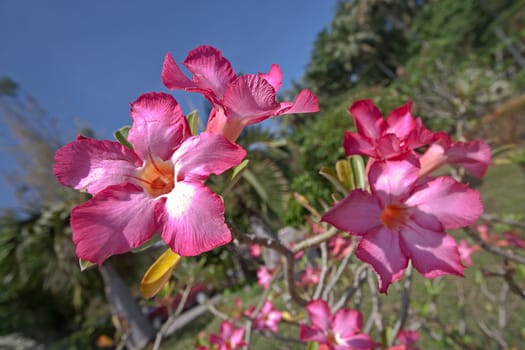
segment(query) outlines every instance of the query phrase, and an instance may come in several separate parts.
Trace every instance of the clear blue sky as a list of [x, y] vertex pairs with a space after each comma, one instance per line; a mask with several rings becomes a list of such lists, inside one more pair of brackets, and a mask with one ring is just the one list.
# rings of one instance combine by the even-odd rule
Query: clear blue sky
[[[316, 34], [332, 20], [337, 0], [194, 0], [190, 1], [174, 0], [159, 1], [111, 0], [86, 1], [54, 0], [46, 1], [0, 0], [0, 76], [9, 76], [17, 82], [23, 90], [32, 95], [54, 116], [58, 117], [63, 128], [72, 132], [78, 122], [91, 127], [102, 137], [110, 138], [114, 129], [129, 123], [129, 104], [142, 93], [150, 91], [167, 91], [161, 83], [160, 74], [164, 56], [169, 50], [178, 62], [183, 61], [190, 49], [202, 44], [209, 44], [218, 47], [230, 61], [237, 72], [252, 73], [267, 71], [272, 63], [280, 64], [284, 75], [283, 88], [289, 88], [291, 81], [300, 79], [308, 62]], [[174, 93], [186, 114], [194, 107], [201, 107], [201, 99], [187, 93]], [[2, 178], [0, 185], [0, 207], [16, 205], [13, 193]], [[9, 158], [2, 148], [1, 169], [8, 168]]]

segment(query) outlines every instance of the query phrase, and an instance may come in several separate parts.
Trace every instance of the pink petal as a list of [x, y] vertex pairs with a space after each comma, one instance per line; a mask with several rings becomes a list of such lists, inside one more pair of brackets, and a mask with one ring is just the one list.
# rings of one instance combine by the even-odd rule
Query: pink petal
[[362, 316], [360, 312], [355, 310], [347, 309], [339, 309], [334, 316], [332, 327], [335, 333], [339, 334], [342, 339], [346, 339], [353, 336], [359, 332], [362, 326]]
[[203, 185], [198, 183], [177, 182], [173, 190], [167, 196], [166, 202], [157, 215], [159, 223], [163, 226], [161, 236], [168, 246], [176, 253], [182, 256], [194, 256], [231, 242], [231, 233], [224, 221], [224, 205], [220, 197]]
[[379, 200], [362, 190], [354, 190], [346, 197], [335, 205], [323, 215], [321, 220], [329, 223], [341, 230], [358, 235], [362, 235], [371, 230], [383, 225], [381, 221], [382, 209], [380, 206]]
[[278, 110], [275, 115], [290, 114], [310, 113], [314, 113], [319, 111], [318, 100], [317, 96], [307, 89], [303, 89], [296, 97], [294, 102], [281, 102]]
[[140, 96], [131, 106], [131, 115], [133, 123], [128, 136], [128, 140], [133, 146], [136, 153], [144, 160], [155, 157], [167, 160], [184, 139], [188, 138], [191, 134], [188, 123], [182, 113], [180, 107], [175, 99], [170, 95], [163, 93], [148, 93]]
[[354, 102], [349, 109], [349, 111], [353, 116], [358, 133], [372, 139], [377, 139], [384, 131], [386, 127], [386, 123], [382, 117], [381, 113], [374, 104], [372, 100], [365, 99]]
[[410, 132], [416, 127], [416, 123], [411, 113], [412, 106], [412, 102], [408, 101], [406, 104], [399, 107], [392, 111], [388, 116], [386, 120], [388, 126], [385, 133], [390, 133], [395, 134], [399, 138], [403, 138], [407, 137]]
[[187, 78], [178, 66], [169, 52], [168, 52], [165, 57], [162, 70], [161, 77], [163, 83], [167, 88], [171, 90], [178, 89], [189, 89], [197, 87], [194, 82]]
[[223, 103], [227, 111], [228, 121], [241, 120], [244, 126], [260, 122], [268, 118], [276, 113], [280, 105], [275, 101], [276, 94], [274, 89], [270, 83], [259, 76], [254, 74], [240, 76], [232, 83], [228, 87], [224, 94]]
[[210, 334], [209, 339], [211, 344], [221, 345], [224, 344], [225, 340], [220, 336], [215, 334]]
[[477, 139], [476, 141], [466, 142], [456, 142], [452, 144], [450, 148], [445, 152], [449, 163], [462, 166], [476, 177], [480, 178], [484, 176], [491, 162], [491, 153], [490, 146], [486, 143]]
[[312, 326], [321, 330], [326, 331], [331, 329], [331, 320], [332, 314], [330, 308], [328, 304], [325, 300], [321, 299], [317, 299], [309, 302], [306, 307], [307, 312]]
[[177, 181], [186, 181], [190, 180], [195, 181], [203, 181], [211, 174], [220, 174], [234, 166], [238, 165], [246, 155], [246, 151], [241, 147], [232, 143], [222, 136], [205, 132], [200, 134], [186, 139], [173, 155], [172, 159], [175, 165], [175, 176]]
[[344, 135], [344, 139], [343, 146], [345, 150], [346, 155], [349, 156], [358, 154], [361, 155], [366, 155], [372, 157], [376, 157], [376, 153], [374, 148], [369, 139], [365, 137], [358, 133], [350, 132], [345, 131]]
[[374, 348], [377, 345], [372, 339], [369, 335], [362, 333], [354, 336], [344, 342], [353, 350], [366, 350]]
[[108, 256], [127, 252], [134, 248], [138, 247], [150, 239], [157, 227], [154, 218], [154, 213], [156, 202], [152, 199], [138, 186], [131, 184], [110, 186], [85, 203], [73, 209], [71, 215], [71, 225], [77, 254], [81, 259], [93, 262], [101, 265]]
[[223, 321], [221, 324], [220, 329], [221, 337], [224, 339], [229, 339], [233, 333], [234, 329], [234, 325], [231, 322], [227, 321]]
[[412, 221], [402, 229], [400, 242], [403, 252], [410, 257], [415, 268], [426, 278], [433, 278], [445, 274], [453, 274], [463, 276], [463, 267], [461, 263], [456, 241], [450, 236], [444, 232], [437, 232], [424, 229]]
[[328, 343], [328, 340], [324, 331], [311, 327], [307, 325], [301, 324], [299, 334], [299, 338], [304, 341], [309, 341], [323, 343]]
[[400, 279], [408, 263], [408, 259], [400, 248], [399, 234], [384, 227], [373, 230], [364, 236], [358, 246], [355, 253], [358, 258], [372, 266], [377, 274], [379, 281], [379, 288], [381, 293], [385, 293], [391, 283]]
[[274, 89], [276, 93], [278, 92], [282, 85], [282, 76], [283, 78], [282, 72], [278, 64], [272, 64], [268, 73], [260, 73], [259, 76], [266, 80]]
[[374, 162], [371, 166], [369, 172], [369, 181], [373, 194], [378, 196], [384, 205], [402, 202], [410, 193], [414, 187], [419, 177], [419, 169], [416, 158], [407, 156], [405, 159], [388, 161]]
[[239, 328], [234, 330], [230, 338], [230, 343], [231, 341], [232, 346], [237, 347], [243, 346], [247, 345], [247, 343], [243, 341], [243, 337], [245, 329], [243, 328]]
[[184, 62], [185, 67], [193, 74], [193, 81], [200, 89], [210, 91], [218, 100], [222, 99], [224, 93], [226, 88], [235, 78], [235, 73], [227, 59], [223, 57], [221, 51], [213, 47], [204, 45], [191, 50]]
[[123, 146], [117, 142], [96, 140], [85, 138], [71, 142], [62, 147], [56, 152], [53, 167], [54, 173], [60, 183], [66, 186], [72, 187], [78, 190], [86, 190], [92, 194], [99, 192], [109, 186], [132, 181], [131, 176], [136, 175], [136, 169], [142, 165], [142, 162], [133, 151]]
[[435, 223], [437, 220], [442, 224], [444, 229], [452, 229], [468, 225], [472, 223], [482, 214], [483, 210], [479, 192], [471, 189], [466, 185], [459, 183], [450, 177], [439, 177], [424, 184], [416, 188], [411, 196], [404, 203], [411, 207], [415, 207], [417, 211], [413, 215], [414, 220], [427, 229], [439, 230]]
[[377, 157], [383, 159], [387, 159], [398, 156], [405, 151], [401, 147], [401, 142], [399, 138], [394, 134], [384, 134], [376, 140], [376, 149]]

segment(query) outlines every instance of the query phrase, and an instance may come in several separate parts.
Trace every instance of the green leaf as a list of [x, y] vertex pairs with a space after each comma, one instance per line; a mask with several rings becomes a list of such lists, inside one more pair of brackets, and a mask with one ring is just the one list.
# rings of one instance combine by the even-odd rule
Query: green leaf
[[237, 166], [232, 169], [231, 174], [227, 183], [223, 189], [220, 193], [223, 198], [231, 189], [239, 180], [242, 176], [244, 172], [247, 168], [249, 161], [248, 159], [245, 159]]
[[319, 348], [319, 344], [315, 342], [309, 342], [307, 345], [306, 350], [317, 350]]
[[96, 266], [96, 264], [85, 260], [79, 259], [79, 264], [81, 271], [85, 271], [85, 270], [94, 266]]
[[127, 139], [130, 128], [130, 126], [124, 126], [114, 132], [114, 136], [116, 140], [124, 146], [132, 150], [133, 150], [133, 146], [129, 143]]
[[350, 163], [355, 184], [356, 188], [363, 189], [365, 189], [366, 185], [366, 176], [364, 162], [362, 157], [357, 155], [355, 155], [350, 157]]
[[196, 135], [198, 131], [198, 122], [199, 118], [198, 114], [198, 110], [194, 109], [196, 110], [191, 111], [187, 116], [188, 124], [189, 122], [190, 130], [192, 135]]

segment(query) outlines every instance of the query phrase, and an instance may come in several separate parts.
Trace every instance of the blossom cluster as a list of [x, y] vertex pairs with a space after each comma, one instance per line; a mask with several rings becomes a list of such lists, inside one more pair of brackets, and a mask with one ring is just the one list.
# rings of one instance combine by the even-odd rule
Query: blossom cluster
[[[322, 220], [359, 238], [359, 242], [355, 253], [358, 258], [372, 266], [378, 276], [380, 292], [386, 293], [390, 284], [401, 278], [409, 262], [426, 278], [433, 278], [445, 274], [463, 275], [464, 266], [461, 262], [460, 250], [454, 238], [445, 231], [473, 224], [483, 211], [479, 193], [449, 176], [432, 177], [431, 173], [446, 164], [462, 166], [474, 176], [479, 177], [484, 175], [491, 160], [490, 147], [482, 141], [462, 142], [452, 142], [450, 136], [443, 132], [432, 132], [424, 127], [421, 119], [412, 117], [410, 101], [394, 110], [384, 119], [378, 109], [371, 100], [359, 100], [348, 109], [355, 121], [356, 132], [346, 132], [343, 145], [347, 156], [358, 155], [368, 156], [367, 172], [369, 191], [357, 189], [337, 203], [322, 216]], [[417, 151], [426, 148], [422, 154]]]
[[176, 253], [182, 256], [194, 256], [230, 242], [231, 232], [224, 220], [224, 204], [221, 197], [203, 184], [211, 174], [218, 175], [239, 164], [247, 152], [235, 143], [244, 127], [281, 114], [317, 112], [319, 108], [317, 98], [308, 90], [301, 91], [294, 102], [276, 102], [276, 95], [282, 84], [282, 73], [278, 65], [272, 65], [268, 73], [236, 75], [230, 63], [217, 49], [210, 46], [200, 46], [190, 52], [183, 64], [192, 75], [191, 79], [184, 75], [169, 53], [166, 56], [161, 76], [166, 87], [201, 93], [212, 105], [206, 130], [197, 135], [191, 135], [189, 124], [176, 100], [170, 94], [154, 92], [144, 94], [131, 104], [132, 125], [127, 136], [127, 146], [115, 141], [90, 139], [81, 136], [59, 149], [55, 156], [54, 173], [61, 184], [90, 193], [93, 197], [85, 203], [74, 208], [71, 214], [71, 228], [78, 258], [101, 265], [111, 255], [127, 252], [142, 245], [158, 232], [165, 243]]

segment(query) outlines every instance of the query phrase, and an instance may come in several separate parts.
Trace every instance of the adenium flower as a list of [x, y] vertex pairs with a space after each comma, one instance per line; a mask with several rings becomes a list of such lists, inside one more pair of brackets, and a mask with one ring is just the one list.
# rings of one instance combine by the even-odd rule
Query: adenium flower
[[86, 191], [94, 196], [85, 203], [74, 208], [71, 214], [71, 224], [77, 255], [82, 259], [100, 264], [109, 256], [127, 252], [145, 243], [157, 231], [168, 246], [179, 255], [187, 256], [196, 255], [227, 243], [231, 240], [231, 233], [224, 221], [224, 205], [220, 197], [205, 186], [204, 182], [210, 174], [219, 174], [240, 163], [246, 153], [240, 146], [233, 144], [220, 135], [205, 133], [195, 136], [190, 135], [189, 127], [176, 100], [171, 95], [160, 93], [149, 93], [141, 96], [131, 105], [131, 115], [133, 122], [127, 138], [134, 150], [112, 141], [90, 139], [81, 137], [59, 149], [55, 155], [54, 172], [59, 182], [66, 186]]
[[415, 344], [420, 337], [419, 332], [414, 330], [415, 331], [410, 331], [406, 330], [408, 331], [400, 331], [396, 337], [396, 339], [400, 345], [398, 345], [392, 346], [387, 348], [387, 350], [419, 350], [419, 348], [415, 346]]
[[[259, 330], [269, 330], [273, 332], [278, 332], [278, 324], [282, 317], [282, 312], [275, 309], [271, 301], [270, 300], [266, 300], [258, 314], [255, 316], [254, 323], [254, 329]], [[247, 316], [252, 317], [255, 310], [255, 306], [252, 306], [243, 313]]]
[[232, 350], [239, 349], [243, 347], [249, 345], [243, 341], [244, 329], [243, 327], [236, 329], [232, 323], [228, 321], [222, 321], [220, 328], [220, 335], [210, 334], [210, 343], [214, 344], [218, 346], [217, 350]]
[[380, 292], [386, 293], [389, 285], [401, 277], [410, 259], [415, 268], [426, 278], [432, 278], [445, 274], [464, 275], [456, 241], [445, 231], [471, 224], [480, 216], [483, 211], [479, 193], [456, 181], [450, 177], [439, 177], [418, 182], [420, 167], [415, 157], [408, 157], [402, 160], [374, 162], [370, 168], [368, 176], [371, 194], [362, 190], [355, 190], [324, 214], [322, 220], [361, 238], [356, 251], [356, 256], [364, 262], [371, 264], [378, 276]]
[[257, 271], [258, 284], [264, 289], [268, 289], [272, 278], [272, 274], [270, 270], [264, 266], [261, 266]]
[[328, 303], [322, 299], [318, 299], [309, 302], [306, 307], [307, 312], [310, 320], [310, 325], [301, 324], [299, 336], [301, 340], [308, 341], [313, 341], [325, 346], [330, 350], [372, 349], [375, 345], [369, 335], [360, 332], [362, 327], [362, 317], [359, 311], [350, 309], [341, 309], [332, 315]]
[[191, 80], [186, 77], [169, 53], [165, 57], [162, 73], [162, 81], [168, 89], [180, 89], [188, 91], [201, 93], [211, 104], [213, 108], [210, 115], [207, 127], [207, 132], [222, 134], [233, 143], [239, 136], [244, 127], [260, 122], [270, 117], [286, 114], [319, 112], [317, 97], [309, 90], [302, 90], [297, 96], [294, 102], [276, 102], [276, 95], [282, 84], [282, 73], [278, 65], [273, 64], [268, 73], [236, 75], [230, 63], [217, 48], [209, 46], [200, 46], [190, 51], [183, 64], [192, 75]]
[[301, 274], [301, 276], [300, 281], [296, 284], [300, 287], [304, 287], [310, 285], [316, 285], [319, 283], [320, 279], [320, 272], [321, 272], [319, 268], [306, 267], [305, 271]]
[[459, 244], [458, 247], [460, 258], [462, 262], [465, 267], [471, 266], [473, 264], [471, 256], [472, 254], [480, 249], [481, 248], [477, 245], [470, 246], [466, 240], [462, 239]]
[[353, 117], [357, 132], [345, 132], [343, 146], [348, 156], [357, 154], [364, 155], [381, 160], [390, 159], [432, 142], [434, 138], [434, 134], [423, 126], [421, 118], [414, 119], [411, 113], [412, 102], [408, 101], [405, 105], [400, 106], [390, 113], [385, 120], [382, 116], [380, 111], [374, 104], [372, 100], [366, 99], [354, 102], [349, 109]]

